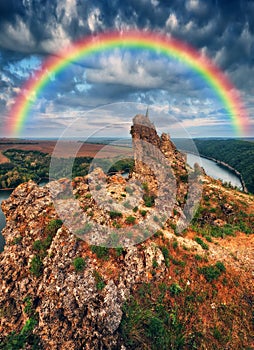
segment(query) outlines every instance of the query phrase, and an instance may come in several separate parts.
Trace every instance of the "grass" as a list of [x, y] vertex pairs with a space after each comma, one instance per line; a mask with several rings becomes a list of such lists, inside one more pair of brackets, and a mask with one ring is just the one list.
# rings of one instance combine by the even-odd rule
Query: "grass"
[[30, 272], [34, 275], [38, 277], [41, 275], [43, 268], [42, 259], [47, 255], [47, 251], [51, 245], [52, 241], [58, 230], [62, 225], [64, 223], [59, 219], [52, 219], [46, 226], [44, 232], [47, 236], [43, 239], [34, 241], [33, 246], [33, 250], [35, 250], [36, 254], [33, 258], [31, 263]]
[[185, 338], [183, 330], [183, 325], [179, 319], [177, 307], [173, 307], [170, 309], [166, 308], [165, 305], [160, 303], [159, 299], [152, 305], [147, 302], [147, 293], [144, 293], [145, 299], [141, 298], [141, 300], [131, 297], [129, 301], [124, 304], [123, 311], [123, 316], [120, 327], [120, 332], [128, 349], [148, 349], [155, 350], [159, 349], [163, 350], [174, 349], [184, 349], [185, 342]]

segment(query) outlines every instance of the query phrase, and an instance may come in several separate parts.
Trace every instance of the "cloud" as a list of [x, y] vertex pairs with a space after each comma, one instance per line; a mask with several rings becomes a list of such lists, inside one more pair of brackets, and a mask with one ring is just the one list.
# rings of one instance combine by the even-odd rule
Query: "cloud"
[[146, 64], [144, 59], [140, 58], [136, 61], [133, 60], [129, 53], [125, 53], [123, 56], [119, 51], [114, 54], [109, 56], [103, 56], [100, 61], [100, 67], [97, 69], [87, 69], [87, 79], [89, 83], [97, 83], [112, 84], [125, 85], [131, 87], [145, 89], [157, 88], [162, 85], [163, 79], [159, 74], [153, 75], [146, 69]]
[[30, 30], [30, 29], [24, 21], [20, 18], [19, 18], [13, 23], [5, 23], [3, 26], [2, 30], [5, 34], [0, 36], [0, 46], [1, 46], [8, 49], [14, 50], [18, 47], [20, 51], [24, 52], [28, 52], [28, 53], [32, 51], [35, 45], [35, 40]]
[[[212, 59], [231, 79], [236, 86], [240, 90], [251, 116], [254, 115], [254, 102], [252, 98], [254, 91], [253, 77], [254, 69], [254, 6], [252, 1], [240, 0], [174, 0], [170, 1], [150, 0], [109, 1], [93, 0], [46, 0], [42, 2], [38, 0], [0, 1], [0, 112], [3, 120], [25, 81], [31, 76], [49, 54], [54, 54], [74, 41], [89, 35], [112, 30], [136, 29], [158, 31], [184, 41]], [[218, 112], [222, 105], [215, 94], [199, 76], [190, 71], [183, 65], [159, 55], [131, 54], [126, 51], [116, 51], [109, 55], [105, 53], [76, 63], [60, 74], [40, 95], [34, 107], [39, 115], [41, 128], [45, 117], [48, 123], [55, 113], [55, 121], [63, 115], [73, 116], [90, 108], [117, 101], [137, 101], [159, 106], [178, 118], [192, 120], [196, 128], [202, 121], [211, 120], [209, 125], [223, 122], [223, 112]]]
[[177, 29], [179, 24], [178, 25], [178, 20], [175, 14], [174, 13], [170, 13], [170, 14], [166, 22], [166, 28], [168, 28], [168, 29], [173, 31]]

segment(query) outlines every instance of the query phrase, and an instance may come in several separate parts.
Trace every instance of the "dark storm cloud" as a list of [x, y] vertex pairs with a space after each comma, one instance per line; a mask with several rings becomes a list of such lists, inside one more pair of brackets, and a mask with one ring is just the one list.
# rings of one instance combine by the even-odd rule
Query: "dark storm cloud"
[[[113, 30], [141, 29], [158, 31], [185, 41], [211, 58], [226, 72], [242, 93], [248, 104], [248, 109], [253, 110], [250, 95], [254, 93], [254, 85], [252, 79], [254, 71], [254, 1], [242, 0], [125, 0], [0, 0], [0, 114], [4, 114], [17, 94], [19, 89], [26, 80], [38, 67], [41, 61], [49, 54], [55, 54], [66, 45], [87, 35]], [[198, 108], [193, 101], [200, 93], [200, 99], [205, 88], [192, 80], [196, 77], [184, 77], [174, 72], [174, 76], [165, 75], [165, 63], [161, 60], [154, 61], [146, 60], [138, 65], [137, 62], [125, 60], [125, 70], [114, 73], [115, 67], [114, 63], [103, 66], [100, 62], [86, 60], [83, 65], [75, 67], [69, 72], [69, 76], [62, 80], [61, 86], [56, 84], [54, 89], [46, 91], [40, 106], [41, 113], [51, 109], [55, 111], [63, 111], [67, 108], [89, 108], [111, 102], [135, 100], [149, 104], [171, 102], [174, 106], [174, 98], [178, 99], [178, 104], [183, 110], [182, 117], [191, 109], [189, 114], [194, 120], [198, 115], [191, 110]], [[217, 106], [212, 109], [206, 105], [200, 112], [199, 117], [204, 117], [203, 113], [216, 111]], [[141, 65], [145, 71], [141, 75], [135, 74]], [[87, 76], [82, 76], [85, 69]], [[52, 103], [48, 108], [47, 101]], [[192, 102], [186, 102], [188, 97]]]
[[0, 44], [3, 48], [28, 53], [37, 53], [46, 54], [51, 53], [70, 42], [91, 33], [97, 33], [105, 30], [134, 28], [158, 30], [173, 35], [186, 41], [200, 49], [204, 49], [213, 58], [221, 52], [217, 60], [223, 69], [230, 69], [239, 59], [253, 65], [254, 53], [253, 35], [254, 25], [254, 7], [252, 1], [242, 0], [227, 1], [205, 0], [185, 0], [163, 1], [155, 0], [103, 1], [63, 0], [59, 1], [49, 0], [31, 0], [13, 1], [2, 1], [0, 5]]

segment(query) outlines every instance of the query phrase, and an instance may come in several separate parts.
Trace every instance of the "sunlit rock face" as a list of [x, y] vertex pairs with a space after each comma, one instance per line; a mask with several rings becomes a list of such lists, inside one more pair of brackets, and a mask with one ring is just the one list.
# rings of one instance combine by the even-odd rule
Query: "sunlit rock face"
[[[229, 326], [228, 318], [232, 321], [230, 344], [226, 344], [227, 337], [222, 338], [223, 348], [246, 349], [250, 346], [253, 317], [249, 304], [253, 301], [249, 282], [253, 276], [253, 235], [248, 236], [238, 231], [228, 238], [213, 237], [211, 241], [199, 243], [202, 236], [191, 227], [181, 236], [175, 229], [176, 223], [183, 212], [188, 187], [192, 185], [195, 198], [195, 187], [187, 177], [191, 177], [187, 169], [184, 155], [178, 151], [167, 134], [158, 135], [154, 126], [147, 116], [138, 115], [133, 118], [132, 135], [135, 161], [134, 168], [128, 179], [123, 179], [119, 173], [109, 178], [99, 167], [86, 176], [70, 180], [62, 179], [54, 183], [54, 192], [51, 183], [41, 188], [31, 181], [17, 187], [8, 199], [1, 204], [6, 218], [6, 226], [3, 232], [6, 244], [0, 256], [0, 348], [11, 349], [14, 344], [26, 349], [35, 349], [80, 350], [154, 348], [154, 339], [159, 340], [160, 331], [152, 338], [146, 335], [151, 316], [158, 326], [163, 325], [161, 341], [167, 336], [171, 339], [164, 348], [176, 348], [175, 338], [184, 341], [183, 349], [191, 348], [192, 344], [199, 348], [218, 348], [219, 344], [209, 331], [220, 325], [221, 332]], [[103, 202], [108, 195], [116, 205], [114, 214], [119, 214], [123, 203], [128, 204], [129, 215], [137, 221], [142, 221], [151, 211], [153, 224], [157, 223], [159, 215], [165, 216], [164, 224], [141, 242], [122, 248], [92, 247], [60, 221], [53, 201], [59, 198], [63, 214], [68, 219], [75, 204], [102, 227], [112, 227], [114, 233], [124, 227], [128, 240], [133, 234], [135, 225], [127, 221], [127, 214], [121, 212], [118, 218], [110, 216], [111, 202]], [[201, 202], [203, 209], [196, 221], [200, 230], [209, 225], [218, 230], [237, 220], [239, 213], [244, 213], [249, 228], [253, 219], [254, 202], [251, 196], [226, 189], [218, 182], [207, 177], [199, 167], [193, 170], [203, 180], [205, 200]], [[200, 271], [207, 266], [214, 269], [216, 261], [224, 261], [226, 272], [220, 270], [222, 276], [210, 283]], [[164, 202], [163, 210], [146, 207], [142, 193]], [[136, 187], [127, 189], [135, 179], [139, 184], [141, 206], [131, 194]], [[134, 300], [138, 308], [133, 310], [127, 306]], [[100, 232], [95, 230], [92, 235], [99, 241]], [[101, 187], [97, 187], [93, 179], [101, 180]], [[80, 218], [74, 214], [77, 224]], [[188, 193], [188, 199], [191, 204], [192, 198]], [[74, 198], [68, 199], [71, 191]], [[166, 323], [158, 312], [165, 316]], [[196, 334], [203, 335], [195, 338]]]

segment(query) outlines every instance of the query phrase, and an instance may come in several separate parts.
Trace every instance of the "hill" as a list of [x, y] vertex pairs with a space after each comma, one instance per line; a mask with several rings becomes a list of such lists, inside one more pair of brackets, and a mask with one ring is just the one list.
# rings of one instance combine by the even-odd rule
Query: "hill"
[[[253, 314], [254, 290], [253, 286], [254, 246], [254, 196], [223, 187], [220, 182], [207, 177], [197, 165], [194, 170], [187, 168], [184, 155], [178, 151], [167, 134], [159, 136], [150, 121], [143, 116], [135, 116], [131, 131], [134, 149], [134, 167], [128, 179], [122, 178], [119, 174], [109, 177], [98, 168], [84, 177], [78, 177], [73, 180], [63, 179], [39, 187], [32, 181], [19, 185], [2, 205], [7, 221], [3, 234], [6, 241], [5, 249], [0, 255], [0, 270], [2, 278], [0, 289], [0, 349], [166, 349], [253, 349]], [[191, 204], [198, 204], [198, 209], [190, 224]]]

